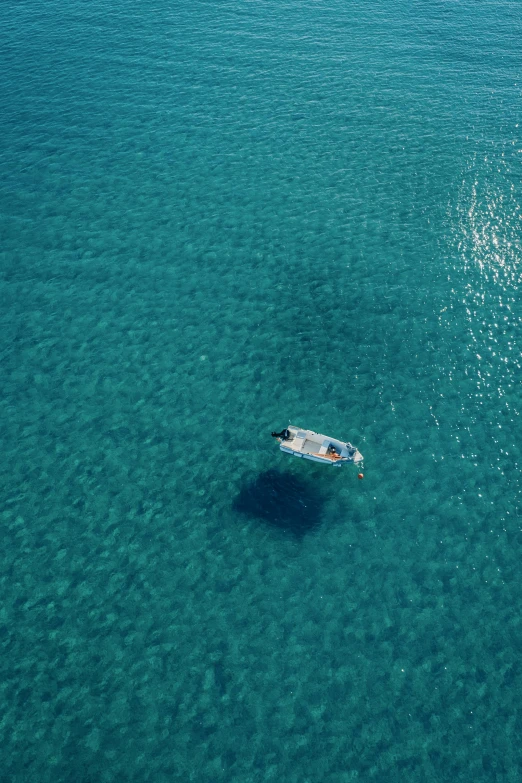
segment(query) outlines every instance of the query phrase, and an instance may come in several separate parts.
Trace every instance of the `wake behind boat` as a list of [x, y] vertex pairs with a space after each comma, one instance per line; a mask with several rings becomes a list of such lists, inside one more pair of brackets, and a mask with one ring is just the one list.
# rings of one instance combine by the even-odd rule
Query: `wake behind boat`
[[272, 436], [277, 438], [282, 452], [313, 461], [336, 466], [348, 463], [358, 463], [362, 461], [363, 457], [356, 447], [349, 443], [308, 430], [301, 429], [291, 424], [280, 433], [273, 432]]

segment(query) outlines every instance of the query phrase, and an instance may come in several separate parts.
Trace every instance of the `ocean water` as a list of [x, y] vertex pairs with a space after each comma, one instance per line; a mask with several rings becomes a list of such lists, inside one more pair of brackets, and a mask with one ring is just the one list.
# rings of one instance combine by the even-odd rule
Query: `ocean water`
[[[0, 271], [1, 442], [0, 483], [0, 778], [7, 783], [260, 782], [308, 783], [465, 781], [514, 783], [521, 779], [522, 620], [521, 377], [522, 189], [522, 18], [518, 2], [279, 0], [204, 2], [6, 0], [1, 11]], [[290, 422], [353, 441], [365, 455], [363, 481], [355, 467], [335, 470], [282, 456], [269, 434]]]

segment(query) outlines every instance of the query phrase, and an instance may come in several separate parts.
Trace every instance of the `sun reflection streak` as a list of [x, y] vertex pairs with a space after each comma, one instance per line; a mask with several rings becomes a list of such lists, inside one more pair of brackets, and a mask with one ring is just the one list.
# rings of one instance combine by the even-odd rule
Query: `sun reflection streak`
[[[440, 311], [439, 320], [452, 342], [446, 360], [446, 376], [458, 379], [462, 420], [471, 418], [475, 437], [480, 432], [497, 451], [498, 465], [506, 466], [513, 459], [517, 463], [518, 446], [514, 430], [522, 410], [522, 355], [519, 335], [522, 325], [522, 303], [519, 292], [522, 275], [522, 161], [511, 144], [505, 143], [494, 148], [486, 156], [477, 154], [468, 164], [463, 174], [456, 201], [451, 204], [448, 213], [452, 250], [448, 279], [451, 285], [451, 292]], [[462, 330], [462, 316], [467, 327]]]
[[[520, 162], [516, 158], [513, 168], [503, 153], [499, 156], [486, 157], [483, 163], [489, 163], [485, 170], [482, 164], [480, 179], [475, 173], [477, 167], [473, 160], [469, 165], [467, 174], [462, 182], [457, 212], [458, 247], [466, 272], [472, 266], [477, 266], [487, 280], [502, 284], [505, 288], [518, 286], [522, 280], [522, 212], [520, 187], [516, 188], [513, 169], [520, 169]], [[470, 186], [470, 174], [476, 175]]]

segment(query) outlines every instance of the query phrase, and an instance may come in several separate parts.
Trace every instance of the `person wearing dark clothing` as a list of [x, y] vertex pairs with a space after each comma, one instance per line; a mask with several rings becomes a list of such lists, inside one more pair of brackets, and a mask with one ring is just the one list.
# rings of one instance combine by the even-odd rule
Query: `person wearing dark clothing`
[[280, 433], [274, 432], [271, 433], [272, 437], [280, 438], [282, 440], [288, 440], [290, 437], [290, 431], [287, 429], [283, 429]]

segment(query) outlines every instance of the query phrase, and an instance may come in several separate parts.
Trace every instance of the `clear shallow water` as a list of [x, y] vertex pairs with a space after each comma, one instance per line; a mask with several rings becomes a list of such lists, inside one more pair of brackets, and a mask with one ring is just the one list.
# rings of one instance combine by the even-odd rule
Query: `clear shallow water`
[[[520, 378], [520, 225], [522, 26], [517, 4], [298, 3], [90, 4], [9, 3], [0, 32], [3, 98], [0, 203], [2, 408], [1, 757], [5, 778], [14, 781], [332, 781], [518, 781], [520, 774], [521, 621]], [[268, 434], [289, 421], [353, 440], [365, 455], [365, 480], [358, 482], [355, 470], [330, 471], [280, 456]]]

